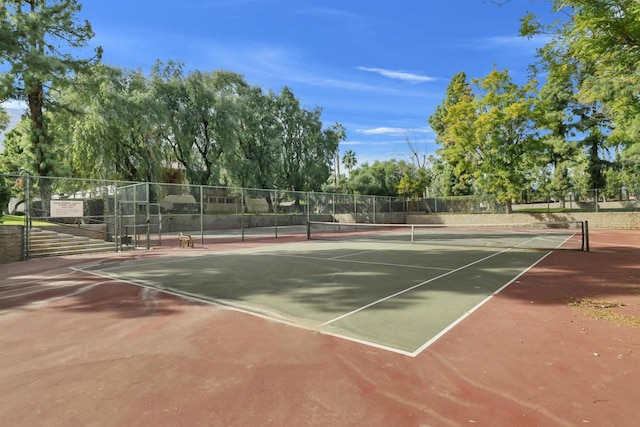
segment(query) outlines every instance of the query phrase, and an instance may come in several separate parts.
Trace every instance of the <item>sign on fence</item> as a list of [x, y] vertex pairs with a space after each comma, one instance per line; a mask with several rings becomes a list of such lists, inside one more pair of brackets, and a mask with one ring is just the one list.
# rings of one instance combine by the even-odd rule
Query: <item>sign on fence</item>
[[51, 217], [83, 217], [83, 201], [56, 200], [51, 200]]

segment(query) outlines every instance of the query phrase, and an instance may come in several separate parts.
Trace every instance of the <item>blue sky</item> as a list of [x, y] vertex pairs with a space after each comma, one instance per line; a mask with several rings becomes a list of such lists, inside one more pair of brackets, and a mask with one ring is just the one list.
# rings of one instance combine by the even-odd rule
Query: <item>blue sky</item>
[[242, 74], [248, 83], [276, 91], [289, 86], [305, 108], [322, 107], [322, 121], [327, 127], [336, 121], [347, 128], [347, 139], [341, 144], [341, 151], [353, 150], [359, 163], [390, 159], [409, 160], [411, 152], [406, 141], [408, 137], [420, 153], [432, 153], [438, 148], [426, 121], [443, 99], [448, 82], [454, 74], [463, 71], [471, 78], [486, 76], [493, 67], [509, 70], [515, 82], [524, 82], [529, 64], [533, 63], [536, 48], [541, 46], [541, 40], [529, 40], [518, 37], [519, 20], [528, 10], [545, 16], [551, 6], [545, 1], [513, 0], [499, 7], [488, 0], [371, 0], [365, 1], [343, 0], [308, 1], [302, 0], [192, 0], [185, 2], [170, 0], [125, 0], [94, 1], [84, 0], [81, 17], [90, 21], [96, 34], [92, 44], [104, 47], [104, 62], [113, 66], [149, 71], [155, 61], [181, 60], [187, 70], [210, 71], [224, 69]]

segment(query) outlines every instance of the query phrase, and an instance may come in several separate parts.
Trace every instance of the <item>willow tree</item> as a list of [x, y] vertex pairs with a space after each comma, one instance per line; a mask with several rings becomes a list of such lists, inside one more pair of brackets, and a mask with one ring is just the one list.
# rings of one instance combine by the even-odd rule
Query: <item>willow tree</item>
[[225, 161], [235, 150], [240, 130], [238, 117], [242, 99], [241, 92], [246, 89], [247, 84], [241, 75], [227, 71], [202, 72], [194, 70], [185, 76], [181, 64], [171, 62], [166, 65], [157, 62], [152, 73], [152, 92], [157, 102], [157, 119], [162, 125], [159, 133], [172, 158], [183, 167], [189, 183], [199, 185], [218, 185], [222, 184]]
[[[295, 191], [318, 191], [331, 175], [331, 167], [340, 142], [344, 137], [344, 129], [338, 122], [325, 130], [320, 119], [322, 109], [316, 108], [311, 111], [301, 108], [300, 102], [289, 88], [284, 87], [278, 99], [276, 114], [276, 119], [281, 131], [281, 169], [279, 179], [278, 188]], [[298, 193], [295, 204], [299, 204]]]
[[78, 77], [74, 86], [65, 90], [58, 99], [63, 103], [74, 106], [73, 110], [59, 111], [53, 118], [55, 127], [70, 145], [67, 149], [76, 176], [100, 179], [116, 179], [134, 181], [159, 181], [162, 170], [162, 154], [158, 136], [159, 125], [153, 113], [156, 103], [152, 93], [148, 79], [139, 71], [127, 70], [100, 64], [94, 67], [93, 75], [83, 75]]

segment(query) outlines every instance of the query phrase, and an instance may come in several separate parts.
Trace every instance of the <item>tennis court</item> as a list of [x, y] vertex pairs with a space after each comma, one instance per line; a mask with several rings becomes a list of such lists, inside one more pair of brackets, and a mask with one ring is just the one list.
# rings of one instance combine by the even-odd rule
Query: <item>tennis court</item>
[[[82, 271], [146, 287], [156, 288], [228, 306], [404, 354], [416, 356], [445, 331], [545, 256], [544, 248], [580, 248], [583, 236], [573, 228], [567, 227], [531, 231], [511, 228], [506, 232], [493, 227], [487, 230], [434, 227], [369, 226], [360, 224], [336, 224], [314, 223], [310, 241], [214, 253], [183, 252], [170, 258], [125, 261], [78, 267]], [[334, 234], [335, 227], [340, 227], [340, 233]]]
[[[597, 230], [590, 234], [591, 252], [580, 251], [582, 236], [561, 226], [536, 233], [519, 230], [478, 230], [437, 227], [422, 230], [399, 227], [374, 230], [342, 224], [334, 232], [319, 224], [305, 241], [304, 230], [278, 239], [251, 239], [241, 242], [209, 237], [194, 248], [156, 247], [151, 250], [42, 259], [0, 266], [0, 417], [12, 426], [53, 425], [314, 425], [354, 426], [495, 425], [637, 425], [640, 295], [638, 230]], [[553, 243], [563, 250], [535, 249]]]

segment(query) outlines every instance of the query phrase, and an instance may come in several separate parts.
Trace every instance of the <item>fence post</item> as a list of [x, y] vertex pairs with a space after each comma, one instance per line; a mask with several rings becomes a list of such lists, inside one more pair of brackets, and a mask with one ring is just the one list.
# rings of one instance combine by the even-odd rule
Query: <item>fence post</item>
[[335, 222], [336, 218], [336, 208], [335, 193], [333, 193], [332, 196], [332, 222]]
[[241, 187], [241, 237], [241, 241], [245, 242], [245, 229], [244, 231], [245, 225], [244, 223], [245, 219], [245, 196], [246, 198], [245, 189]]
[[373, 223], [375, 224], [377, 223], [376, 218], [376, 200], [377, 196], [374, 195], [373, 198]]
[[117, 181], [114, 181], [114, 222], [113, 237], [115, 241], [115, 252], [121, 251], [122, 249], [121, 247], [119, 227], [120, 225], [119, 217], [120, 213], [118, 195], [118, 185]]
[[30, 194], [31, 181], [29, 172], [25, 175], [24, 188], [24, 196], [25, 200], [24, 205], [24, 214], [25, 216], [24, 231], [23, 258], [27, 261], [30, 257], [30, 229], [31, 225]]
[[200, 224], [201, 240], [201, 244], [204, 244], [204, 186], [200, 184]]
[[278, 238], [278, 223], [277, 206], [274, 205], [276, 198], [276, 193], [274, 192], [269, 192], [269, 196], [271, 199], [271, 203], [274, 219], [275, 234], [275, 238]]
[[358, 222], [357, 217], [357, 195], [358, 194], [354, 193], [354, 222], [356, 223]]

